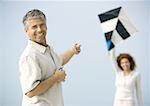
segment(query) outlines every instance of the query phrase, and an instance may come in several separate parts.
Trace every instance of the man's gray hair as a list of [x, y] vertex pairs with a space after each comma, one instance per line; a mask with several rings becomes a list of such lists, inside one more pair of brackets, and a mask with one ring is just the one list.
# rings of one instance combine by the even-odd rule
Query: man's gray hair
[[44, 19], [46, 22], [46, 18], [45, 14], [41, 11], [37, 9], [33, 9], [33, 10], [28, 11], [23, 18], [23, 23], [26, 29], [27, 25], [26, 27], [26, 21], [30, 19], [39, 18]]

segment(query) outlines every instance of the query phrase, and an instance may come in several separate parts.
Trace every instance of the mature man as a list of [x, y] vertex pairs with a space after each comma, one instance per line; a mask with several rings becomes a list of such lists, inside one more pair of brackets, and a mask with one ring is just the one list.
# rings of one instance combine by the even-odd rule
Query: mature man
[[52, 47], [47, 44], [46, 41], [47, 26], [46, 23], [46, 17], [44, 13], [37, 9], [34, 9], [28, 12], [27, 12], [23, 19], [23, 21], [24, 27], [29, 39], [28, 44], [26, 48], [22, 54], [20, 58], [19, 64], [21, 76], [20, 77], [21, 85], [23, 93], [23, 99], [22, 106], [64, 106], [63, 101], [61, 86], [61, 82], [65, 80], [65, 78], [66, 74], [64, 70], [62, 70], [62, 66], [66, 64], [71, 59], [74, 54], [79, 54], [80, 52], [80, 46], [79, 44], [75, 44], [69, 49], [61, 55], [59, 56], [53, 51]]

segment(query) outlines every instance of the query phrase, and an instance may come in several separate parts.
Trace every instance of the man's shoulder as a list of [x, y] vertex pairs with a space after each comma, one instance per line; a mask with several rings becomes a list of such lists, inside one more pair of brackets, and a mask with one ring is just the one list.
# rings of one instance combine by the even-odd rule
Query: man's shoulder
[[20, 61], [24, 60], [25, 58], [29, 57], [34, 59], [36, 57], [37, 53], [32, 47], [28, 46], [27, 46], [22, 53], [20, 57]]

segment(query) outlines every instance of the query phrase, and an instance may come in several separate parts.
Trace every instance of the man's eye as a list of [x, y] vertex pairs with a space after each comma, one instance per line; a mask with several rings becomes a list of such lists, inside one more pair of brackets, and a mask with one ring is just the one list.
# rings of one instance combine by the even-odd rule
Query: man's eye
[[36, 26], [32, 26], [32, 29], [36, 29], [38, 27]]
[[47, 26], [44, 24], [42, 24], [41, 27], [44, 28]]

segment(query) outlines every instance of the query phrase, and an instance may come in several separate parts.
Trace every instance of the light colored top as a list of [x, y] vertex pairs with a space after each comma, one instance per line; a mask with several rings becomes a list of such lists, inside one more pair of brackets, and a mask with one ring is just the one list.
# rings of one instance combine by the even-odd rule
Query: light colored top
[[58, 55], [54, 52], [50, 46], [48, 46], [46, 47], [34, 42], [29, 40], [28, 45], [22, 54], [20, 58], [19, 64], [20, 70], [20, 77], [21, 85], [23, 93], [23, 101], [22, 106], [64, 106], [63, 103], [62, 91], [61, 87], [61, 83], [56, 83], [50, 88], [47, 91], [40, 95], [30, 98], [25, 95], [26, 93], [32, 90], [42, 81], [46, 79], [52, 75], [55, 71], [57, 69], [61, 66], [62, 62], [62, 58], [61, 60]]
[[125, 76], [123, 72], [118, 66], [116, 60], [115, 53], [114, 53], [115, 51], [113, 50], [111, 51], [110, 52], [110, 53], [112, 61], [116, 75], [116, 79], [115, 83], [116, 89], [115, 100], [130, 100], [132, 99], [133, 101], [134, 97], [134, 92], [136, 92], [136, 96], [138, 101], [138, 106], [142, 106], [142, 102], [141, 87], [141, 82], [140, 75], [137, 71], [133, 70], [134, 71], [130, 72], [130, 74]]

